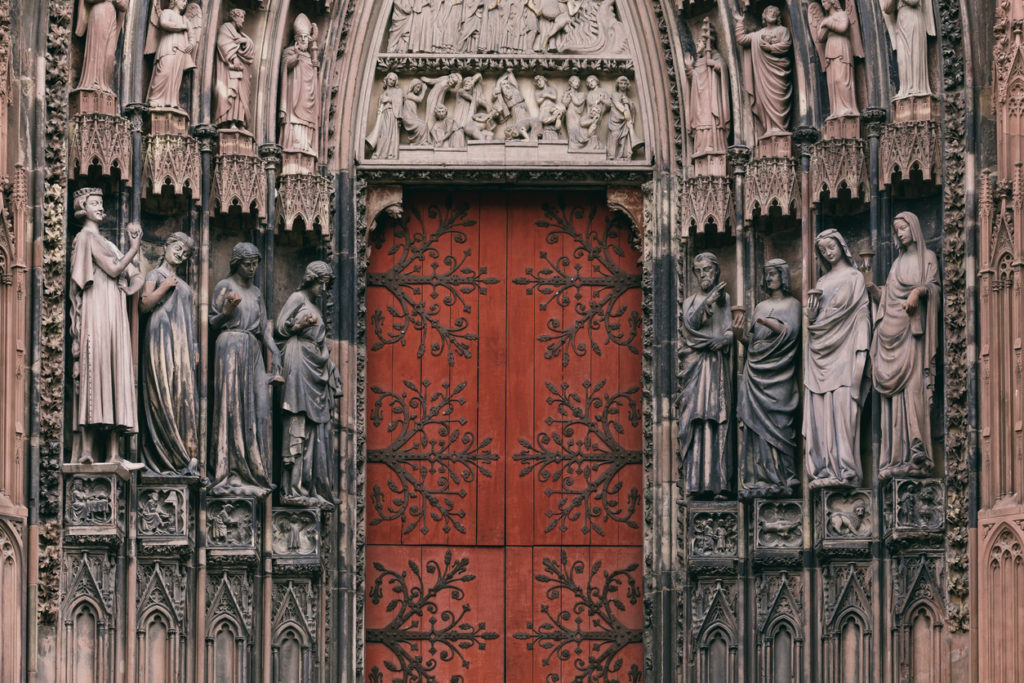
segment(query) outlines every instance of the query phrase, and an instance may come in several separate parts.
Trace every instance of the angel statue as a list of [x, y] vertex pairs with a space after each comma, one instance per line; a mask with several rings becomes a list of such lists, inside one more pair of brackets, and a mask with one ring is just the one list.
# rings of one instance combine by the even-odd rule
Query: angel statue
[[934, 18], [931, 2], [927, 0], [880, 0], [883, 13], [893, 47], [896, 53], [899, 81], [899, 88], [896, 98], [915, 96], [928, 96], [932, 94], [929, 82], [928, 55], [927, 38], [936, 35]]
[[807, 11], [809, 24], [818, 54], [820, 66], [825, 73], [831, 111], [829, 118], [858, 116], [854, 70], [854, 57], [863, 58], [864, 52], [854, 0], [847, 0], [848, 9], [844, 9], [839, 0], [824, 0], [810, 3]]
[[196, 65], [194, 59], [202, 27], [202, 10], [196, 2], [186, 4], [186, 0], [171, 0], [169, 8], [161, 9], [162, 3], [158, 0], [153, 5], [144, 53], [154, 55], [154, 65], [147, 98], [150, 107], [182, 110], [179, 96], [183, 75], [186, 70], [194, 69]]

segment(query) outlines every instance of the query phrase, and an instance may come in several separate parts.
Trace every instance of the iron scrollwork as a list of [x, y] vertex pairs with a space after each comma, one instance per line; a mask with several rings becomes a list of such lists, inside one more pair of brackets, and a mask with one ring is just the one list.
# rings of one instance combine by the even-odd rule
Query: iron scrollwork
[[[545, 357], [549, 359], [561, 356], [563, 368], [569, 364], [570, 353], [582, 357], [590, 350], [600, 356], [602, 346], [613, 344], [627, 348], [634, 354], [640, 354], [638, 342], [641, 320], [639, 310], [621, 301], [626, 292], [641, 287], [641, 276], [624, 271], [616, 260], [625, 256], [625, 252], [616, 241], [622, 230], [629, 230], [624, 218], [614, 215], [606, 217], [604, 227], [595, 226], [596, 205], [588, 211], [582, 207], [568, 208], [562, 199], [557, 208], [544, 204], [545, 219], [536, 221], [537, 227], [549, 229], [544, 241], [557, 246], [564, 235], [575, 243], [572, 256], [554, 257], [542, 250], [539, 257], [548, 265], [537, 270], [529, 266], [524, 277], [514, 278], [513, 283], [527, 286], [526, 294], [531, 295], [535, 292], [547, 298], [538, 306], [544, 312], [553, 304], [565, 309], [573, 308], [577, 316], [575, 321], [564, 326], [559, 318], [548, 319], [547, 326], [549, 332], [539, 336], [538, 340], [546, 345]], [[594, 274], [583, 274], [585, 263], [592, 268]], [[587, 226], [581, 230], [576, 223], [585, 219]], [[583, 332], [588, 336], [585, 342], [577, 339]]]
[[526, 476], [535, 472], [539, 481], [555, 484], [544, 492], [546, 496], [558, 498], [557, 510], [547, 510], [548, 522], [545, 533], [558, 529], [563, 532], [568, 531], [568, 523], [583, 520], [582, 532], [604, 535], [603, 523], [618, 522], [637, 529], [639, 525], [633, 518], [640, 501], [639, 488], [633, 487], [622, 497], [624, 485], [622, 473], [628, 466], [641, 464], [642, 451], [625, 448], [618, 439], [625, 431], [620, 419], [624, 417], [634, 429], [640, 424], [639, 386], [614, 393], [601, 393], [606, 383], [605, 379], [595, 383], [585, 380], [582, 393], [571, 391], [567, 382], [557, 386], [549, 382], [545, 384], [550, 393], [547, 403], [556, 407], [556, 415], [546, 417], [545, 424], [556, 427], [553, 431], [539, 433], [534, 440], [520, 439], [521, 452], [513, 454], [513, 460], [524, 464], [519, 476]]
[[[395, 299], [385, 310], [377, 309], [368, 316], [377, 340], [370, 348], [375, 352], [391, 344], [406, 345], [409, 331], [419, 332], [418, 359], [426, 354], [429, 337], [429, 352], [436, 357], [446, 355], [449, 365], [454, 365], [455, 357], [472, 358], [471, 342], [478, 341], [478, 335], [469, 330], [469, 315], [473, 308], [466, 298], [475, 293], [486, 295], [488, 285], [498, 284], [499, 278], [486, 276], [487, 268], [482, 264], [477, 271], [467, 264], [472, 252], [467, 247], [461, 255], [440, 253], [439, 242], [445, 237], [450, 237], [454, 245], [467, 243], [467, 234], [458, 228], [475, 227], [476, 221], [468, 218], [468, 205], [454, 206], [450, 196], [442, 208], [432, 205], [427, 209], [427, 217], [438, 222], [436, 229], [428, 228], [420, 211], [414, 206], [409, 207], [394, 229], [395, 242], [387, 254], [396, 258], [394, 265], [388, 271], [367, 274], [367, 286], [385, 288]], [[442, 315], [450, 309], [454, 314], [460, 307], [461, 311], [449, 325]], [[419, 229], [412, 229], [409, 224], [409, 214], [419, 223]]]
[[[488, 631], [485, 622], [474, 624], [465, 620], [472, 607], [464, 602], [458, 611], [441, 609], [439, 602], [465, 600], [464, 586], [477, 578], [468, 572], [469, 558], [454, 559], [450, 549], [445, 554], [443, 566], [435, 560], [426, 561], [423, 572], [415, 561], [410, 561], [408, 571], [393, 571], [377, 561], [373, 565], [379, 573], [369, 592], [369, 598], [375, 606], [385, 599], [385, 591], [392, 593], [385, 608], [391, 619], [383, 628], [365, 628], [365, 642], [385, 645], [398, 662], [384, 660], [384, 668], [402, 677], [393, 680], [397, 683], [438, 683], [434, 672], [438, 661], [459, 661], [466, 670], [470, 665], [464, 652], [471, 649], [486, 650], [486, 642], [499, 639], [499, 633]], [[377, 666], [369, 674], [370, 681], [383, 681], [385, 677]], [[450, 683], [461, 683], [464, 679], [460, 676], [453, 676]]]
[[418, 526], [424, 535], [429, 533], [431, 522], [440, 524], [443, 532], [448, 533], [453, 529], [465, 534], [466, 528], [462, 521], [467, 515], [465, 510], [456, 508], [457, 499], [463, 499], [469, 494], [464, 486], [480, 476], [492, 477], [487, 465], [498, 459], [498, 455], [488, 450], [492, 440], [489, 436], [481, 440], [471, 431], [460, 429], [468, 423], [465, 417], [453, 417], [456, 407], [466, 404], [461, 394], [468, 385], [464, 381], [453, 388], [447, 381], [443, 383], [440, 391], [430, 391], [430, 380], [423, 380], [421, 387], [405, 379], [405, 391], [398, 393], [371, 386], [371, 391], [377, 395], [368, 417], [377, 428], [387, 419], [387, 433], [393, 437], [391, 443], [384, 449], [367, 449], [368, 464], [384, 464], [395, 476], [386, 484], [393, 497], [389, 500], [381, 486], [375, 485], [369, 499], [377, 515], [369, 524], [374, 525], [401, 519], [404, 533], [412, 533]]
[[[618, 681], [612, 676], [622, 670], [624, 663], [622, 652], [629, 645], [643, 643], [643, 629], [629, 629], [619, 618], [627, 609], [624, 600], [635, 606], [641, 598], [641, 589], [634, 575], [640, 565], [634, 564], [614, 571], [602, 570], [603, 565], [600, 559], [592, 563], [584, 585], [585, 561], [579, 560], [569, 562], [566, 552], [562, 550], [558, 561], [548, 557], [542, 560], [545, 573], [536, 575], [535, 580], [548, 586], [544, 595], [557, 606], [544, 603], [539, 608], [547, 622], [538, 624], [527, 622], [527, 631], [514, 633], [514, 639], [525, 641], [528, 651], [538, 647], [550, 651], [541, 662], [546, 667], [553, 661], [565, 662], [572, 658], [577, 672], [572, 683], [586, 683], [592, 681]], [[643, 675], [635, 663], [626, 674], [626, 680], [632, 683], [640, 681]], [[575, 604], [569, 609], [559, 609], [563, 591], [575, 597]], [[589, 644], [591, 652], [584, 660], [583, 644]]]

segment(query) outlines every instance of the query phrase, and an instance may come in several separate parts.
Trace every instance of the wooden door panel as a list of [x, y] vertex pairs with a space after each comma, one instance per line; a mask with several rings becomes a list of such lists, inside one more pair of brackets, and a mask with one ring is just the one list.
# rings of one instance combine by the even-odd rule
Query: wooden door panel
[[[412, 193], [406, 193], [404, 219], [373, 236], [367, 289], [367, 678], [372, 681], [514, 681], [638, 680], [640, 668], [641, 440], [640, 269], [628, 226], [608, 214], [601, 193]], [[403, 610], [427, 610], [405, 624]], [[416, 605], [429, 592], [430, 606]]]

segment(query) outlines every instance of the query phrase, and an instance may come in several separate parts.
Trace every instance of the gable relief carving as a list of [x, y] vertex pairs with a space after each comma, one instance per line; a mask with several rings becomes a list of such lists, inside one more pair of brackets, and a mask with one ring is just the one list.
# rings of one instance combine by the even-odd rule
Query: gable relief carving
[[365, 136], [359, 158], [366, 164], [379, 164], [595, 165], [644, 165], [649, 162], [628, 31], [615, 0], [474, 0], [430, 2], [419, 0], [395, 0], [381, 41], [373, 87], [366, 105]]

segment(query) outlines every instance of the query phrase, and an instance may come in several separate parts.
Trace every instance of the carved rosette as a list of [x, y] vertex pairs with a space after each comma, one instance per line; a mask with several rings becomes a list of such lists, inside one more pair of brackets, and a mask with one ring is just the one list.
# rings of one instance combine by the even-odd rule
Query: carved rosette
[[109, 176], [117, 169], [122, 179], [130, 186], [132, 181], [131, 166], [132, 151], [129, 119], [118, 116], [96, 113], [74, 115], [70, 122], [68, 134], [68, 174], [71, 178], [88, 174], [90, 166], [98, 166], [102, 175]]
[[165, 185], [170, 185], [175, 195], [182, 195], [187, 186], [190, 190], [193, 198], [198, 198], [201, 170], [199, 142], [192, 137], [168, 134], [147, 135], [144, 142], [143, 183], [143, 196], [159, 195]]
[[825, 139], [813, 144], [810, 162], [812, 200], [818, 202], [822, 195], [833, 198], [837, 197], [841, 189], [849, 190], [853, 199], [866, 201], [869, 184], [867, 161], [867, 143], [859, 139]]
[[681, 202], [682, 223], [685, 229], [701, 234], [707, 231], [713, 225], [717, 232], [724, 233], [732, 226], [734, 209], [734, 203], [731, 180], [725, 177], [709, 176], [697, 176], [684, 180], [683, 184]]
[[879, 151], [882, 183], [887, 187], [892, 185], [896, 178], [904, 182], [909, 181], [911, 172], [915, 170], [920, 171], [924, 181], [939, 185], [942, 181], [941, 171], [942, 167], [941, 127], [937, 121], [910, 121], [886, 124], [882, 132]]
[[213, 175], [211, 213], [227, 213], [233, 207], [239, 207], [242, 213], [253, 213], [261, 219], [266, 219], [267, 193], [267, 185], [263, 162], [253, 155], [227, 154], [217, 156]]
[[777, 211], [783, 216], [798, 218], [801, 198], [798, 164], [798, 160], [778, 157], [765, 157], [751, 160], [748, 166], [744, 196], [744, 219], [749, 222], [757, 215], [764, 217], [771, 212]]
[[281, 175], [279, 180], [277, 210], [280, 223], [285, 231], [292, 231], [297, 220], [301, 220], [307, 231], [317, 229], [326, 237], [331, 231], [330, 209], [331, 185], [329, 179], [320, 175], [302, 174]]

